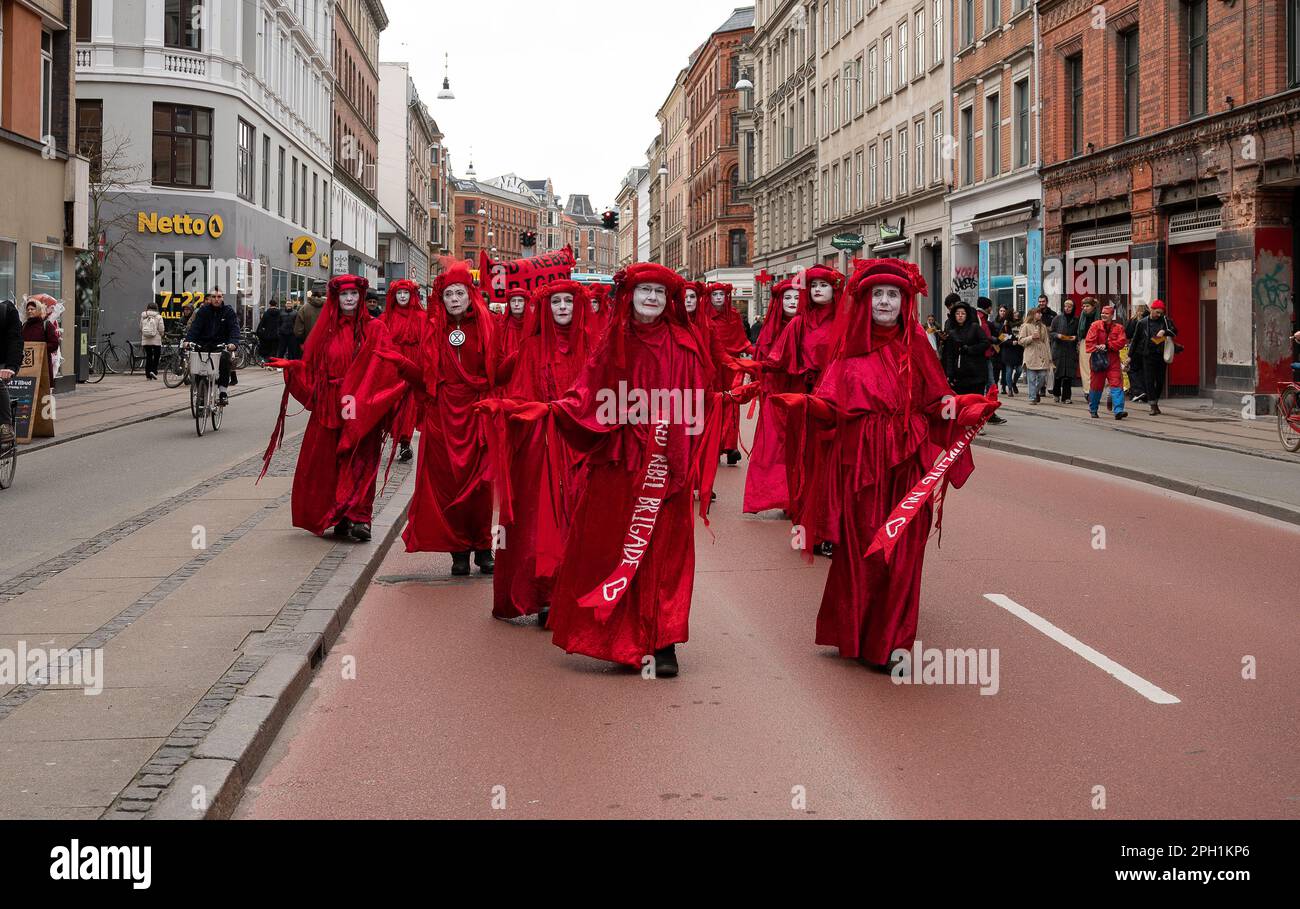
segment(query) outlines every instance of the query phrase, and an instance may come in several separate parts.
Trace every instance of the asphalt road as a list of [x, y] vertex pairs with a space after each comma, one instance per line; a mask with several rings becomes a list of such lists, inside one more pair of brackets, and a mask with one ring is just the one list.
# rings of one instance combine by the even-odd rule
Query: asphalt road
[[975, 478], [949, 501], [941, 550], [931, 540], [923, 589], [919, 638], [927, 648], [975, 649], [998, 659], [995, 694], [971, 685], [899, 685], [813, 644], [813, 625], [827, 564], [806, 565], [790, 548], [787, 523], [738, 515], [743, 468], [721, 470], [713, 534], [700, 527], [690, 643], [679, 647], [682, 676], [656, 681], [558, 650], [535, 625], [493, 621], [489, 579], [450, 580], [448, 556], [392, 554], [275, 744], [237, 814], [243, 818], [787, 818], [791, 817], [1292, 818], [1300, 817], [1300, 638], [1291, 565], [1300, 533], [1289, 526], [1139, 484], [979, 449]]

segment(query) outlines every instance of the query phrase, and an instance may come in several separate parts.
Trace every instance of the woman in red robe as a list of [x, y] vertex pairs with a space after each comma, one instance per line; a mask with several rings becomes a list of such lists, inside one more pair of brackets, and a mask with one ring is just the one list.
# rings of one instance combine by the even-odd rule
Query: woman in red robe
[[[701, 487], [702, 513], [707, 513], [712, 474], [705, 453], [713, 451], [718, 427], [707, 388], [711, 364], [703, 342], [689, 326], [683, 304], [683, 282], [675, 272], [656, 264], [638, 263], [616, 275], [615, 308], [607, 334], [570, 391], [559, 402], [526, 405], [510, 418], [516, 421], [549, 421], [574, 449], [585, 454], [589, 465], [587, 482], [571, 525], [583, 531], [569, 535], [556, 579], [550, 617], [554, 643], [568, 652], [637, 667], [654, 666], [655, 676], [674, 676], [678, 670], [675, 645], [687, 641], [694, 572], [693, 491]], [[645, 409], [641, 392], [661, 394], [678, 402]], [[701, 423], [697, 408], [708, 408]]]
[[608, 326], [611, 317], [612, 305], [609, 294], [609, 286], [596, 284], [589, 291], [589, 298], [590, 312], [587, 320], [587, 329], [590, 341], [593, 348], [600, 342]]
[[[770, 399], [786, 415], [786, 439], [794, 521], [806, 529], [805, 546], [819, 538], [836, 544], [816, 626], [816, 643], [838, 647], [841, 655], [877, 667], [887, 667], [896, 650], [912, 648], [916, 634], [924, 553], [933, 518], [934, 498], [927, 498], [904, 527], [889, 516], [965, 429], [978, 426], [999, 407], [995, 400], [972, 394], [954, 398], [916, 314], [915, 296], [927, 290], [917, 266], [897, 259], [859, 261], [834, 329], [828, 365], [815, 394], [782, 394]], [[973, 469], [969, 447], [963, 448], [943, 482], [961, 488]], [[887, 519], [897, 536], [890, 555], [872, 545]]]
[[[406, 278], [391, 282], [387, 291], [385, 308], [379, 319], [385, 326], [393, 346], [405, 357], [413, 362], [418, 361], [428, 327], [428, 319], [422, 305], [420, 286]], [[412, 460], [411, 442], [420, 416], [421, 394], [409, 388], [394, 417], [392, 435], [400, 447], [399, 459], [404, 462]]]
[[[803, 379], [779, 370], [763, 370], [757, 391], [763, 402], [758, 415], [745, 487], [743, 511], [753, 515], [773, 508], [789, 512], [789, 499], [785, 463], [785, 447], [780, 425], [767, 402], [772, 395], [806, 390]], [[773, 289], [767, 315], [755, 347], [755, 357], [761, 363], [775, 347], [786, 327], [795, 316], [807, 295], [806, 289], [801, 290], [792, 278], [776, 283]]]
[[510, 289], [508, 298], [506, 311], [494, 326], [493, 355], [493, 366], [499, 371], [500, 365], [517, 351], [525, 335], [525, 326], [529, 308], [529, 295], [520, 289]]
[[[555, 577], [571, 521], [583, 488], [584, 463], [558, 433], [540, 434], [549, 426], [538, 423], [512, 423], [498, 418], [488, 434], [505, 464], [498, 472], [509, 480], [498, 484], [498, 498], [501, 502], [502, 544], [496, 553], [493, 616], [507, 620], [537, 613], [540, 626], [545, 628]], [[547, 402], [561, 398], [578, 377], [589, 356], [587, 318], [591, 311], [586, 291], [577, 283], [565, 280], [552, 283], [535, 292], [528, 328], [517, 352], [504, 362], [496, 379], [503, 386], [502, 401], [488, 400], [478, 405], [479, 412], [502, 415], [529, 402]]]
[[[714, 391], [725, 392], [734, 389], [743, 377], [734, 364], [735, 358], [750, 357], [753, 352], [741, 317], [732, 304], [733, 285], [726, 283], [710, 283], [705, 288], [708, 305], [705, 309], [708, 315], [712, 335], [718, 346], [727, 357], [717, 364], [714, 386]], [[739, 449], [739, 409], [735, 408], [725, 419], [721, 446], [729, 465], [736, 465], [741, 459]]]
[[385, 357], [391, 348], [387, 328], [370, 316], [363, 302], [369, 283], [363, 278], [344, 274], [329, 281], [326, 302], [306, 343], [301, 360], [269, 359], [268, 365], [284, 371], [285, 391], [277, 423], [264, 457], [263, 477], [282, 439], [288, 399], [292, 395], [311, 415], [301, 446], [294, 476], [291, 506], [293, 525], [320, 536], [332, 527], [335, 537], [364, 542], [371, 539], [371, 524], [383, 435], [391, 423], [391, 413], [401, 405], [406, 391], [394, 367]]
[[416, 485], [410, 507], [409, 522], [403, 536], [408, 552], [450, 552], [453, 558], [453, 576], [470, 574], [470, 552], [483, 575], [494, 571], [492, 547], [492, 494], [488, 450], [480, 435], [474, 405], [486, 396], [495, 383], [492, 320], [467, 268], [460, 264], [443, 273], [435, 280], [428, 308], [430, 331], [418, 368], [426, 399], [419, 428], [421, 433]]

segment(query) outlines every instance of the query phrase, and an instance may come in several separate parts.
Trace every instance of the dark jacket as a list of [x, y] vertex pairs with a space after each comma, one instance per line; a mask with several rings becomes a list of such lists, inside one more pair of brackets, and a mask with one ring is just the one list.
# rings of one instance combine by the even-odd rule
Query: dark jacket
[[1009, 336], [1006, 341], [1000, 342], [1001, 348], [1001, 363], [1015, 368], [1023, 364], [1023, 348], [1019, 345], [1018, 336], [1020, 324], [1018, 320], [1013, 317], [1002, 321], [994, 321], [991, 325], [991, 330], [995, 337], [1005, 334]]
[[22, 319], [12, 301], [0, 301], [0, 368], [8, 368], [16, 373], [22, 365], [23, 354]]
[[325, 299], [321, 297], [312, 296], [297, 309], [294, 321], [294, 336], [300, 346], [304, 346], [319, 316], [323, 310]]
[[282, 314], [278, 307], [268, 307], [262, 317], [256, 330], [256, 334], [263, 345], [277, 343], [279, 334]]
[[212, 349], [223, 345], [239, 343], [241, 335], [239, 319], [232, 306], [223, 303], [219, 310], [208, 304], [202, 305], [196, 312], [186, 333], [185, 340], [196, 344], [205, 349]]
[[967, 310], [967, 320], [965, 325], [958, 327], [954, 319], [943, 345], [942, 360], [945, 372], [954, 391], [958, 393], [983, 393], [986, 389], [988, 374], [985, 353], [990, 345], [989, 336], [981, 325], [973, 307], [963, 303], [954, 308]]
[[[1053, 345], [1053, 360], [1058, 376], [1074, 379], [1079, 376], [1079, 316], [1063, 313], [1053, 320], [1049, 332]], [[1060, 341], [1062, 336], [1074, 337], [1073, 341]]]
[[1131, 339], [1130, 353], [1131, 357], [1138, 357], [1145, 361], [1163, 361], [1163, 344], [1153, 344], [1152, 340], [1162, 330], [1169, 336], [1177, 337], [1177, 331], [1171, 319], [1167, 315], [1160, 318], [1149, 316], [1138, 321]]

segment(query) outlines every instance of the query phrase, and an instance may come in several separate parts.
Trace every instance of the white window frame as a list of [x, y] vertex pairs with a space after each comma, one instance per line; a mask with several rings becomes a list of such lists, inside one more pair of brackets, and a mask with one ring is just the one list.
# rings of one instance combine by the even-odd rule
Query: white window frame
[[881, 152], [882, 168], [881, 178], [882, 200], [887, 201], [893, 198], [892, 192], [893, 188], [892, 184], [893, 172], [892, 162], [893, 148], [893, 135], [887, 135], [882, 138]]
[[892, 95], [893, 91], [892, 79], [893, 75], [893, 30], [882, 36], [882, 72], [883, 78], [881, 88], [881, 96], [882, 100]]
[[924, 163], [926, 154], [925, 137], [925, 117], [914, 121], [913, 127], [915, 135], [915, 186], [919, 191], [925, 187], [925, 167]]
[[925, 10], [922, 6], [914, 11], [914, 78], [918, 78], [924, 75], [926, 58], [925, 53]]
[[906, 20], [897, 25], [898, 44], [897, 48], [898, 54], [898, 86], [900, 90], [908, 84], [909, 78], [908, 53], [908, 38], [909, 26]]
[[899, 128], [897, 136], [898, 148], [898, 170], [899, 190], [898, 194], [900, 197], [906, 194], [910, 188], [908, 178], [909, 138], [908, 127], [904, 126]]
[[933, 156], [932, 161], [933, 169], [932, 182], [938, 182], [944, 179], [943, 152], [943, 110], [938, 110], [933, 112], [931, 117], [932, 127]]
[[877, 145], [873, 143], [868, 147], [868, 200], [870, 207], [876, 204], [878, 196], [878, 149]]
[[[47, 137], [52, 136], [53, 50], [53, 34], [44, 28], [41, 32], [40, 105], [40, 122], [38, 139], [43, 145], [48, 142]], [[48, 37], [49, 50], [45, 49]]]
[[944, 20], [943, 7], [946, 0], [933, 0], [931, 29], [933, 50], [931, 62], [932, 67], [943, 62], [944, 57], [943, 24]]

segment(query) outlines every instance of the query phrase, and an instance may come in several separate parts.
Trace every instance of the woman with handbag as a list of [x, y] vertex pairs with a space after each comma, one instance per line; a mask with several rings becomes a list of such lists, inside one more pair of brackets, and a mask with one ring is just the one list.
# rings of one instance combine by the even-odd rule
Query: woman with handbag
[[1127, 338], [1123, 326], [1114, 320], [1114, 306], [1107, 304], [1101, 309], [1101, 318], [1092, 323], [1085, 339], [1085, 349], [1089, 358], [1090, 376], [1088, 403], [1091, 417], [1097, 420], [1103, 389], [1109, 386], [1113, 411], [1117, 421], [1128, 418], [1124, 406], [1122, 365], [1120, 355], [1127, 343]]
[[1151, 305], [1149, 315], [1139, 321], [1132, 339], [1130, 357], [1140, 360], [1143, 377], [1145, 400], [1150, 404], [1150, 415], [1162, 415], [1158, 405], [1165, 391], [1167, 368], [1177, 350], [1176, 338], [1177, 331], [1171, 319], [1167, 316], [1164, 302], [1156, 299]]

